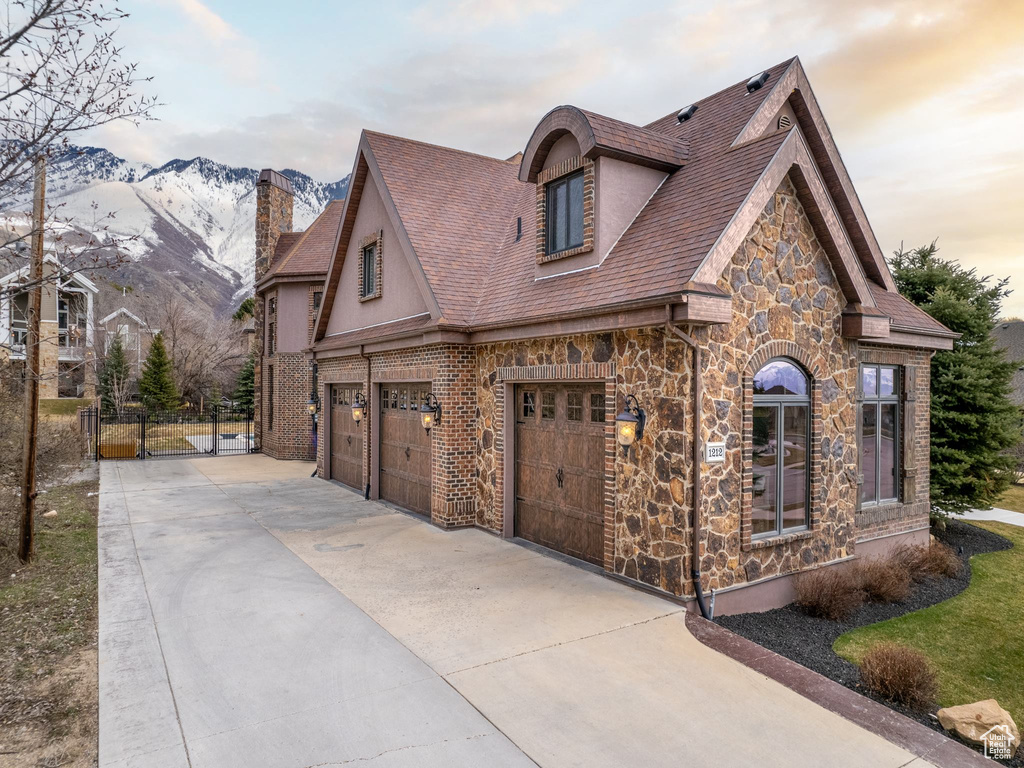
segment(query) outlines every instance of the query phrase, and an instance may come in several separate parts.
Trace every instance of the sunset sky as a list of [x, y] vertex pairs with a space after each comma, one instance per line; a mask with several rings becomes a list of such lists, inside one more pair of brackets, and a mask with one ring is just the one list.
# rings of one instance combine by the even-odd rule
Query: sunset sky
[[1005, 314], [1024, 316], [1024, 2], [1018, 0], [770, 0], [622, 3], [564, 0], [436, 0], [432, 2], [360, 3], [300, 0], [286, 4], [247, 0], [150, 0], [128, 4], [133, 15], [120, 29], [126, 57], [138, 60], [162, 106], [154, 123], [105, 127], [85, 139], [122, 156], [152, 163], [203, 155], [227, 164], [298, 169], [326, 182], [348, 174], [360, 129], [368, 128], [505, 158], [522, 149], [539, 118], [552, 107], [566, 102], [641, 125], [794, 55], [800, 55], [884, 251], [938, 240], [942, 255], [987, 274], [1010, 276], [1015, 291], [1004, 307]]

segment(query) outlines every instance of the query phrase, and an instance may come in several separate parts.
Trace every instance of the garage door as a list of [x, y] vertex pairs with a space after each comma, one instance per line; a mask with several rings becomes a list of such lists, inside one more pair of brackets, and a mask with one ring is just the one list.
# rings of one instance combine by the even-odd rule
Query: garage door
[[353, 384], [332, 385], [331, 394], [330, 442], [331, 472], [330, 477], [360, 491], [362, 480], [363, 424], [357, 424], [352, 416], [351, 405], [356, 393], [361, 391], [361, 386]]
[[430, 391], [430, 385], [426, 383], [382, 384], [381, 389], [380, 455], [379, 489], [381, 498], [405, 509], [429, 516], [431, 483], [431, 438], [422, 426], [418, 409]]
[[605, 396], [603, 383], [521, 386], [516, 389], [516, 496], [515, 535], [555, 550], [599, 565], [603, 564], [603, 476], [605, 441]]

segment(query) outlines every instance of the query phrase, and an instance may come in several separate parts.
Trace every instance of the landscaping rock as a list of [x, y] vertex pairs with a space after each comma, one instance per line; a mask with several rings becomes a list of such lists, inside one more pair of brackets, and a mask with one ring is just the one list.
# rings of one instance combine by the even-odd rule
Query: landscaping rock
[[1013, 738], [1013, 748], [1016, 749], [1020, 743], [1020, 733], [1010, 713], [1001, 707], [994, 698], [969, 704], [939, 709], [937, 716], [944, 729], [955, 732], [962, 739], [970, 743], [983, 746], [983, 736], [994, 727], [1002, 725], [1008, 726]]
[[52, 518], [57, 517], [58, 514], [56, 510], [52, 510], [45, 512], [42, 516], [42, 517], [47, 518]]

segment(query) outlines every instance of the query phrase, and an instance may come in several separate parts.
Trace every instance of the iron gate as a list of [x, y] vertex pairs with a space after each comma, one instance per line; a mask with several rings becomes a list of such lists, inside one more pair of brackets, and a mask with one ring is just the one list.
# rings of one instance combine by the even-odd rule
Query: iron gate
[[119, 412], [102, 412], [96, 408], [84, 410], [80, 418], [89, 424], [85, 432], [90, 436], [90, 447], [94, 460], [107, 459], [144, 459], [157, 457], [241, 454], [253, 452], [253, 408], [214, 406], [203, 410], [187, 409], [160, 411], [129, 408]]

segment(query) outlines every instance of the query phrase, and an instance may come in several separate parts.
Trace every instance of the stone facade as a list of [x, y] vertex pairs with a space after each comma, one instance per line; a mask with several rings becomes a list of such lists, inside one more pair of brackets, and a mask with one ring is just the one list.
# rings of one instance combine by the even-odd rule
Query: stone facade
[[[927, 525], [928, 352], [862, 345], [841, 336], [842, 313], [846, 303], [834, 272], [790, 181], [786, 180], [763, 211], [717, 283], [733, 297], [730, 323], [686, 329], [701, 347], [703, 383], [701, 439], [726, 443], [725, 463], [702, 466], [700, 563], [704, 590], [740, 586], [850, 558], [858, 541], [921, 529]], [[604, 569], [680, 597], [694, 594], [689, 577], [692, 556], [692, 350], [664, 325], [644, 328], [471, 346], [441, 345], [319, 361], [322, 403], [329, 383], [361, 382], [371, 394], [364, 436], [364, 473], [369, 483], [372, 470], [371, 438], [378, 382], [429, 380], [445, 411], [434, 432], [432, 521], [444, 527], [472, 524], [499, 533], [510, 533], [506, 462], [514, 457], [505, 403], [516, 381], [582, 380], [605, 383], [608, 414], [619, 411], [627, 394], [635, 395], [648, 414], [647, 434], [625, 453], [615, 444], [613, 421], [606, 428]], [[808, 465], [810, 473], [810, 523], [807, 530], [766, 539], [752, 537], [752, 379], [763, 364], [774, 357], [790, 357], [807, 372], [812, 382]], [[858, 367], [860, 360], [905, 365], [911, 386], [904, 406], [904, 503], [879, 508], [858, 509]], [[322, 474], [329, 448], [322, 419], [319, 460]]]

